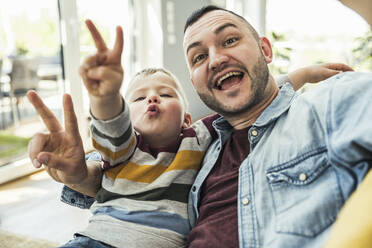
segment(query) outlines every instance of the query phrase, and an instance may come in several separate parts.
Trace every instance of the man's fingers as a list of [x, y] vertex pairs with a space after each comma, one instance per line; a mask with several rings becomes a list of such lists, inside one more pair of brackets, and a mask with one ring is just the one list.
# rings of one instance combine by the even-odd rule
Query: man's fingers
[[27, 96], [29, 100], [32, 104], [39, 115], [42, 119], [47, 128], [50, 132], [58, 132], [62, 130], [62, 128], [60, 124], [55, 116], [43, 102], [36, 92], [31, 90], [27, 92]]
[[119, 26], [117, 27], [116, 28], [116, 38], [115, 43], [113, 49], [113, 53], [115, 61], [119, 64], [121, 63], [121, 57], [123, 49], [124, 42], [123, 35], [123, 31], [121, 27]]
[[42, 152], [37, 156], [37, 160], [42, 164], [49, 168], [51, 168], [59, 170], [64, 171], [70, 167], [72, 165], [67, 164], [65, 159], [54, 154], [49, 152]]
[[98, 51], [99, 52], [103, 52], [107, 50], [106, 44], [105, 43], [101, 35], [91, 20], [90, 21], [89, 19], [85, 21], [87, 27], [90, 32], [91, 35], [94, 41], [96, 47]]
[[38, 134], [34, 135], [28, 145], [28, 154], [31, 161], [34, 166], [34, 167], [38, 168], [42, 165], [41, 164], [37, 159], [38, 154], [43, 151], [44, 148], [48, 139], [48, 135], [47, 134], [37, 133]]
[[78, 124], [75, 112], [74, 113], [73, 103], [70, 95], [66, 94], [63, 97], [64, 118], [65, 120], [65, 129], [68, 134], [70, 134], [77, 139], [81, 138], [80, 137], [79, 131], [78, 128]]
[[351, 67], [345, 64], [341, 63], [326, 63], [325, 66], [326, 67], [333, 70], [342, 71], [355, 71]]

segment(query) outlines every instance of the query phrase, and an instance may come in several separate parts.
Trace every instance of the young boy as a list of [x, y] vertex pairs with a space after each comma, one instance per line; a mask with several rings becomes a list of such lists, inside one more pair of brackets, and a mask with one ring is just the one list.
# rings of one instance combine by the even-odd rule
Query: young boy
[[[91, 114], [93, 118], [91, 127], [94, 147], [101, 153], [102, 169], [94, 165], [83, 166], [68, 175], [57, 176], [50, 163], [46, 162], [47, 171], [55, 179], [78, 191], [96, 198], [96, 202], [91, 206], [92, 216], [86, 229], [78, 233], [75, 238], [62, 247], [185, 247], [185, 239], [190, 229], [187, 211], [188, 194], [209, 143], [217, 137], [211, 123], [220, 116], [214, 115], [191, 124], [191, 119], [187, 111], [187, 99], [176, 77], [164, 69], [146, 69], [135, 75], [128, 87], [124, 101], [119, 92], [123, 76], [121, 64], [121, 55], [123, 44], [121, 27], [117, 29], [117, 36], [113, 50], [108, 50], [102, 38], [91, 21], [87, 20], [86, 24], [92, 35], [98, 51], [95, 55], [88, 57], [81, 67], [80, 72], [90, 97]], [[45, 161], [40, 154], [33, 162], [37, 168]], [[67, 169], [54, 167], [63, 172]]]
[[[96, 43], [98, 53], [86, 59], [79, 72], [89, 93], [92, 121], [91, 126], [93, 145], [101, 154], [103, 172], [102, 176], [96, 176], [96, 182], [102, 186], [95, 196], [96, 200], [90, 209], [93, 214], [86, 229], [77, 234], [116, 247], [183, 247], [190, 228], [187, 211], [188, 193], [201, 164], [204, 153], [215, 134], [211, 125], [212, 121], [216, 119], [217, 115], [195, 122], [191, 127], [191, 118], [187, 111], [187, 100], [182, 88], [175, 76], [163, 69], [146, 69], [136, 74], [128, 86], [124, 100], [119, 93], [122, 80], [122, 71], [119, 67], [120, 59], [119, 45], [114, 47], [115, 56], [101, 53], [105, 50], [104, 42], [92, 22], [88, 21], [86, 23]], [[67, 247], [77, 245], [75, 239], [64, 246]]]
[[163, 69], [146, 69], [137, 74], [130, 84], [125, 98], [124, 111], [111, 120], [105, 121], [93, 119], [92, 126], [93, 145], [101, 153], [103, 164], [105, 170], [102, 181], [102, 187], [96, 195], [96, 202], [90, 207], [93, 214], [87, 229], [79, 234], [119, 247], [182, 247], [190, 228], [187, 211], [188, 194], [202, 160], [205, 151], [214, 135], [211, 123], [217, 116], [206, 118], [191, 125], [190, 115], [186, 113], [187, 103], [182, 89], [174, 76]]

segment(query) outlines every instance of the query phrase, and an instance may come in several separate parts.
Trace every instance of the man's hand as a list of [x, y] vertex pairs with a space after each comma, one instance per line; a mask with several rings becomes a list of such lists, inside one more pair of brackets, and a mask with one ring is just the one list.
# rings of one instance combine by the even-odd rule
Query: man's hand
[[81, 183], [87, 176], [87, 166], [85, 160], [85, 156], [82, 141], [78, 129], [77, 120], [73, 108], [73, 104], [70, 96], [65, 93], [63, 100], [63, 104], [65, 120], [65, 131], [62, 127], [54, 115], [43, 102], [39, 96], [33, 91], [29, 91], [27, 94], [28, 99], [33, 105], [45, 124], [49, 132], [48, 134], [40, 133], [36, 134], [29, 143], [28, 150], [29, 156], [34, 166], [38, 169], [42, 164], [45, 165], [46, 170], [51, 177], [58, 182], [66, 184], [74, 184]]
[[320, 64], [304, 67], [294, 71], [288, 74], [295, 90], [297, 90], [302, 87], [306, 83], [316, 83], [324, 80], [341, 72], [350, 71], [354, 70], [346, 64], [338, 63], [323, 63], [325, 64]]

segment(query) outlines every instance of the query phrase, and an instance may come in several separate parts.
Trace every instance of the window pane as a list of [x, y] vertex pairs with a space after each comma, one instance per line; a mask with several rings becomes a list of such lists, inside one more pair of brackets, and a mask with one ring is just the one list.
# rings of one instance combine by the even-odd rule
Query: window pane
[[45, 130], [31, 105], [25, 96], [27, 90], [34, 89], [42, 96], [46, 103], [59, 118], [61, 114], [61, 94], [63, 90], [63, 83], [61, 75], [60, 43], [59, 32], [57, 2], [49, 0], [35, 0], [31, 1], [21, 0], [6, 1], [6, 8], [0, 8], [0, 66], [1, 70], [0, 97], [0, 166], [7, 164], [26, 157], [27, 142], [35, 132]]
[[356, 70], [371, 71], [371, 63], [368, 65], [358, 60], [358, 54], [352, 51], [361, 44], [357, 37], [367, 37], [369, 28], [367, 24], [361, 17], [351, 10], [342, 5], [339, 1], [331, 0], [315, 0], [311, 1], [303, 0], [285, 0], [279, 1], [271, 0], [267, 0], [267, 11], [266, 15], [267, 25], [267, 34], [272, 42], [275, 55], [275, 59], [272, 68], [277, 73], [284, 73], [302, 66], [323, 62], [342, 62], [351, 66]]

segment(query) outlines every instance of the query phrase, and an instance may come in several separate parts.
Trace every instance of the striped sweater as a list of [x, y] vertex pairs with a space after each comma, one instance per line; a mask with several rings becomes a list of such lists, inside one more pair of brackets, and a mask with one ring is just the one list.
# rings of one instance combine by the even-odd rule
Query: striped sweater
[[94, 147], [101, 153], [103, 163], [104, 175], [102, 181], [102, 186], [91, 209], [93, 215], [90, 219], [88, 226], [81, 234], [117, 247], [183, 247], [191, 227], [188, 220], [187, 205], [190, 188], [200, 167], [204, 154], [210, 143], [217, 136], [211, 124], [218, 116], [214, 115], [195, 122], [190, 128], [184, 129], [176, 144], [160, 149], [153, 149], [143, 142], [141, 135], [134, 131], [129, 116], [129, 109], [126, 104], [125, 111], [112, 120], [104, 121], [93, 119], [91, 126]]

